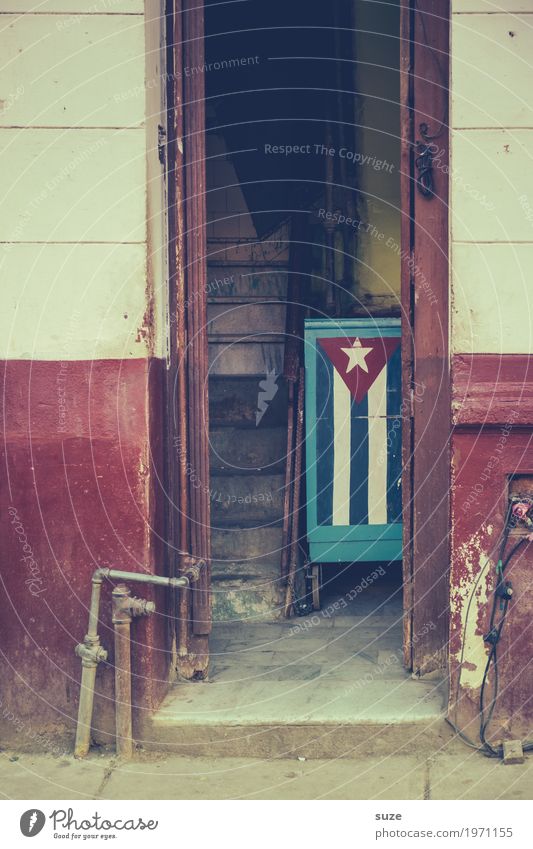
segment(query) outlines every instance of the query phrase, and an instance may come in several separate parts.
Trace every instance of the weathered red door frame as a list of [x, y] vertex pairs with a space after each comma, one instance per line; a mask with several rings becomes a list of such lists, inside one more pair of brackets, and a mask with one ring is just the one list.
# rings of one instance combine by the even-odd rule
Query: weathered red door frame
[[403, 380], [404, 438], [403, 450], [404, 536], [404, 664], [419, 675], [447, 666], [449, 592], [449, 556], [450, 416], [448, 192], [449, 133], [448, 118], [449, 76], [449, 0], [401, 0], [401, 168], [402, 266]]

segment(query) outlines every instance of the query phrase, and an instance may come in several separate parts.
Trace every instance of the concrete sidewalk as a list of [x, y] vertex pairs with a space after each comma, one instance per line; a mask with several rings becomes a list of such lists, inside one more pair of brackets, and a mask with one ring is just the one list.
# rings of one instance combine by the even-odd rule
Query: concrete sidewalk
[[71, 756], [32, 755], [3, 752], [0, 756], [0, 797], [6, 799], [51, 800], [100, 799], [429, 799], [531, 799], [533, 795], [533, 756], [522, 765], [505, 766], [457, 743], [442, 752], [429, 755], [398, 755], [331, 760], [270, 760], [226, 758], [219, 759], [147, 756], [122, 765], [110, 754], [91, 754], [85, 761], [77, 761]]

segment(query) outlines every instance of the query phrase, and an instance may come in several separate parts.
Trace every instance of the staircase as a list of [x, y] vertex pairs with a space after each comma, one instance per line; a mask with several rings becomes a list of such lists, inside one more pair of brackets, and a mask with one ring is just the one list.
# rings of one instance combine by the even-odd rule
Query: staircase
[[280, 565], [287, 424], [287, 390], [282, 376], [283, 364], [287, 279], [288, 229], [284, 224], [279, 231], [264, 241], [217, 238], [209, 241], [208, 331], [210, 366], [210, 432], [213, 620], [223, 622], [273, 620], [281, 617], [282, 589], [280, 582]]

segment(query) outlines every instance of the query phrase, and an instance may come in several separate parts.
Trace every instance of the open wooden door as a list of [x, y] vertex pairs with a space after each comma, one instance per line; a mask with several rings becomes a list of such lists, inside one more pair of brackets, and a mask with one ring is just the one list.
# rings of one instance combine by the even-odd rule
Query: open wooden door
[[402, 284], [404, 440], [403, 448], [405, 665], [419, 675], [447, 666], [449, 588], [450, 380], [449, 376], [448, 313], [448, 161], [449, 139], [448, 114], [449, 78], [449, 0], [402, 0], [401, 19], [402, 205]]
[[161, 139], [167, 149], [170, 220], [170, 301], [169, 376], [167, 384], [168, 434], [167, 452], [169, 505], [168, 517], [170, 568], [174, 574], [190, 574], [193, 578], [190, 590], [181, 590], [175, 613], [175, 632], [178, 672], [187, 679], [206, 678], [209, 660], [208, 635], [211, 629], [210, 582], [210, 525], [208, 413], [208, 362], [206, 298], [205, 115], [204, 74], [185, 74], [185, 68], [201, 68], [204, 63], [204, 20], [202, 0], [174, 0], [168, 59], [170, 96], [169, 101], [173, 106], [167, 129], [168, 139]]

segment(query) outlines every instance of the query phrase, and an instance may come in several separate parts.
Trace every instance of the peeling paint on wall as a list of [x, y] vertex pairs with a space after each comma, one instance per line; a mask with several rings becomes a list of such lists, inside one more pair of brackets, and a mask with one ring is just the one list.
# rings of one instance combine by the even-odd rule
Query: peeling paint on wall
[[487, 604], [491, 581], [490, 577], [492, 565], [491, 559], [483, 550], [482, 533], [474, 535], [471, 540], [463, 543], [458, 548], [457, 559], [463, 563], [463, 572], [458, 582], [453, 589], [451, 607], [457, 609], [460, 616], [460, 626], [462, 638], [462, 646], [459, 661], [462, 657], [461, 674], [461, 686], [475, 689], [481, 686], [487, 653], [483, 639], [483, 629], [479, 620]]

